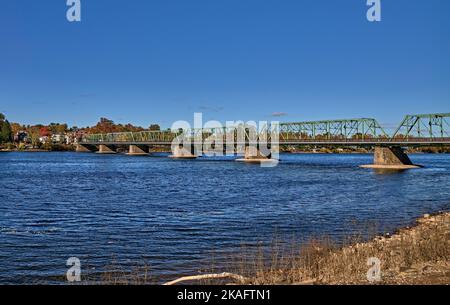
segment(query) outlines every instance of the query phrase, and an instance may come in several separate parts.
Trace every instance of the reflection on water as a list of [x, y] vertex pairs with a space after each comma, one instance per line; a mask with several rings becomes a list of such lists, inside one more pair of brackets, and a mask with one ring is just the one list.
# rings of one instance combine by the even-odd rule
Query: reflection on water
[[276, 232], [278, 237], [287, 241], [325, 234], [338, 239], [358, 229], [355, 223], [376, 225], [378, 231], [387, 230], [407, 224], [420, 215], [450, 208], [450, 155], [415, 155], [411, 157], [414, 163], [423, 164], [425, 168], [403, 171], [386, 171], [362, 169], [357, 165], [372, 163], [372, 155], [322, 155], [302, 154], [282, 155], [282, 162], [276, 168], [263, 168], [235, 162], [230, 158], [223, 158], [176, 161], [160, 157], [147, 157], [135, 158], [122, 155], [107, 155], [64, 153], [1, 153], [0, 159], [0, 283], [31, 283], [37, 280], [55, 278], [65, 274], [67, 257], [78, 256], [84, 265], [97, 270], [115, 261], [125, 268], [131, 268], [144, 261], [149, 263], [153, 274], [169, 276], [179, 275], [181, 269], [191, 274], [203, 267], [213, 250], [218, 263], [225, 254], [238, 250], [242, 244], [253, 245], [268, 243]]
[[371, 169], [373, 170], [375, 174], [382, 175], [391, 175], [402, 174], [412, 169], [383, 169], [379, 168], [377, 169]]

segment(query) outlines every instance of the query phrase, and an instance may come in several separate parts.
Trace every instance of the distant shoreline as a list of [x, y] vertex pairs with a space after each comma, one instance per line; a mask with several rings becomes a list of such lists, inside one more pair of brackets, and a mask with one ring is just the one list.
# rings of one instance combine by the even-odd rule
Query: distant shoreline
[[55, 152], [55, 151], [39, 149], [20, 150], [16, 149], [12, 150], [7, 149], [3, 150], [4, 149], [0, 150], [0, 152], [22, 152], [26, 153], [41, 152]]
[[57, 145], [53, 145], [50, 149], [38, 148], [0, 148], [0, 152], [23, 152], [27, 153], [38, 152], [75, 152], [76, 150], [74, 145], [58, 144]]

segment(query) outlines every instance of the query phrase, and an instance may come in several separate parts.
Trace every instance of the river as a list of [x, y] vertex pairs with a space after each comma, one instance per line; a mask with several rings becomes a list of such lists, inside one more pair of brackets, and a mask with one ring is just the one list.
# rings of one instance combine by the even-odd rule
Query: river
[[79, 257], [83, 268], [95, 273], [110, 264], [118, 264], [127, 271], [144, 262], [149, 265], [153, 276], [170, 279], [182, 274], [195, 274], [207, 265], [213, 252], [218, 263], [243, 245], [269, 245], [274, 237], [287, 241], [294, 239], [303, 240], [313, 236], [327, 235], [339, 240], [372, 222], [382, 232], [405, 226], [421, 215], [450, 209], [450, 155], [424, 154], [411, 155], [412, 161], [426, 167], [402, 172], [379, 173], [369, 169], [360, 169], [358, 165], [371, 163], [373, 156], [366, 154], [282, 154], [280, 166], [268, 168], [236, 162], [229, 158], [200, 158], [196, 160], [173, 160], [161, 155], [150, 157], [133, 157], [122, 155], [105, 155], [74, 153], [0, 153], [0, 284], [55, 283], [67, 272], [66, 260], [70, 257]]

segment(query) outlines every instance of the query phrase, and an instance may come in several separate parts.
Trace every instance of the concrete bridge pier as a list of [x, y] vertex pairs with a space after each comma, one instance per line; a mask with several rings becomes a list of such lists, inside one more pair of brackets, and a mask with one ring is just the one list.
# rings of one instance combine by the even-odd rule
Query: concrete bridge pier
[[418, 168], [422, 167], [418, 165], [414, 165], [410, 159], [401, 147], [397, 146], [390, 147], [375, 147], [374, 156], [374, 164], [360, 166], [363, 168], [386, 169], [392, 169], [397, 170]]
[[142, 145], [130, 145], [129, 147], [129, 151], [127, 154], [127, 155], [134, 156], [142, 156], [149, 155], [149, 153], [150, 151], [148, 146]]
[[244, 158], [238, 159], [235, 160], [239, 162], [254, 163], [258, 164], [265, 163], [277, 162], [277, 160], [273, 159], [272, 158], [272, 154], [271, 149], [266, 147], [246, 146], [245, 149]]
[[172, 146], [172, 155], [169, 156], [169, 158], [178, 159], [196, 159], [197, 157], [194, 150], [194, 146], [192, 145], [187, 148], [180, 146], [176, 145], [178, 146]]
[[95, 153], [102, 154], [115, 154], [117, 153], [114, 147], [109, 145], [100, 144], [98, 147], [98, 151]]
[[76, 147], [76, 152], [82, 152], [80, 153], [89, 152], [93, 152], [97, 151], [97, 150], [96, 146], [92, 145], [84, 144], [77, 144]]

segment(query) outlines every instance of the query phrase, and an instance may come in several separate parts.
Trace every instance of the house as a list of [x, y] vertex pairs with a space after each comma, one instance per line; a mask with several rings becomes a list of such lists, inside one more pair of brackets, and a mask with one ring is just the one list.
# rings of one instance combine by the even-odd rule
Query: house
[[49, 139], [49, 137], [47, 136], [43, 136], [39, 137], [39, 142], [42, 143], [47, 143]]
[[65, 143], [65, 135], [63, 134], [53, 134], [51, 137], [51, 139], [52, 143], [57, 144], [61, 144]]
[[14, 136], [14, 142], [19, 143], [27, 142], [29, 137], [28, 138], [28, 133], [25, 131], [18, 131]]

